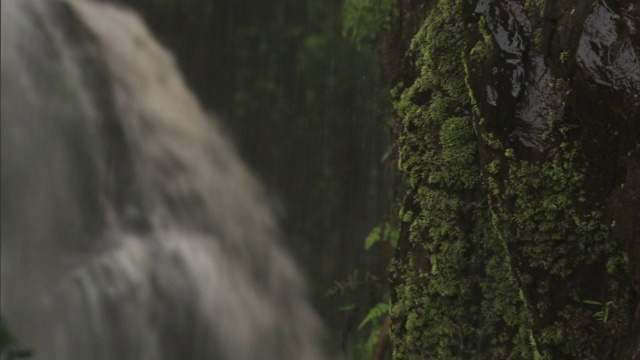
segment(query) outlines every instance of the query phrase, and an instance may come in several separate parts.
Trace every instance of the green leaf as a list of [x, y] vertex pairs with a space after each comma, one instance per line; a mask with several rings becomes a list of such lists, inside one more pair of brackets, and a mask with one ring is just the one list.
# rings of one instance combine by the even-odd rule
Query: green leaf
[[355, 307], [355, 305], [354, 304], [351, 304], [343, 306], [337, 309], [340, 311], [350, 311], [354, 309]]
[[365, 241], [365, 249], [367, 250], [371, 248], [376, 243], [380, 241], [384, 241], [388, 242], [395, 248], [397, 244], [399, 236], [399, 232], [397, 228], [387, 222], [385, 222], [373, 228], [366, 238]]
[[604, 304], [600, 302], [591, 300], [584, 300], [581, 302], [588, 304], [594, 305], [603, 306]]
[[395, 227], [388, 223], [386, 223], [385, 230], [384, 240], [389, 242], [396, 249], [399, 236], [399, 230]]
[[379, 241], [380, 241], [382, 232], [381, 225], [379, 225], [374, 228], [367, 236], [365, 240], [365, 248], [366, 250], [370, 249], [373, 245]]
[[388, 146], [385, 152], [381, 158], [380, 163], [383, 163], [387, 161], [391, 155], [393, 150], [393, 148], [390, 144], [390, 146]]
[[388, 303], [379, 303], [371, 309], [360, 324], [358, 328], [358, 330], [360, 330], [368, 323], [377, 319], [381, 317], [389, 312], [390, 306]]

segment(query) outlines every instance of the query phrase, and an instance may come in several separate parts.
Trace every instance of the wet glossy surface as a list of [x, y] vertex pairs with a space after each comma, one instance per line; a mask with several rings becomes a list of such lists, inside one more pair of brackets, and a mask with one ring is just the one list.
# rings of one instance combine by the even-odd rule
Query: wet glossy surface
[[[636, 97], [640, 92], [640, 63], [632, 45], [631, 39], [627, 36], [620, 36], [618, 29], [622, 22], [629, 26], [627, 19], [623, 20], [620, 15], [614, 13], [605, 1], [596, 4], [593, 11], [586, 19], [577, 54], [577, 62], [593, 81], [598, 84], [611, 87], [617, 90], [623, 90]], [[635, 29], [631, 28], [631, 34], [635, 33]]]
[[512, 123], [507, 126], [507, 134], [512, 141], [516, 141], [525, 146], [541, 151], [543, 150], [542, 137], [553, 121], [557, 119], [556, 113], [552, 110], [555, 106], [550, 99], [552, 89], [550, 85], [551, 75], [545, 63], [543, 55], [536, 52], [532, 45], [533, 26], [526, 14], [524, 7], [515, 1], [502, 1], [480, 0], [475, 11], [485, 16], [489, 30], [499, 49], [499, 60], [494, 65], [493, 72], [494, 76], [486, 87], [486, 102], [492, 106], [507, 106], [515, 110]]
[[[564, 116], [563, 74], [554, 73], [550, 65], [565, 67], [577, 67], [593, 83], [610, 88], [615, 92], [623, 91], [628, 96], [638, 98], [640, 91], [640, 62], [632, 44], [632, 36], [637, 36], [637, 31], [631, 18], [615, 13], [605, 1], [598, 2], [584, 15], [585, 19], [576, 21], [571, 29], [558, 29], [554, 18], [550, 14], [548, 19], [533, 21], [524, 6], [515, 1], [479, 0], [474, 13], [484, 15], [497, 52], [489, 62], [484, 64], [492, 72], [484, 80], [483, 91], [478, 94], [481, 101], [488, 105], [488, 116], [501, 119], [494, 121], [496, 130], [516, 147], [522, 146], [542, 153], [546, 148], [545, 137]], [[579, 31], [575, 24], [584, 23], [584, 29], [580, 35], [576, 54], [572, 52], [571, 45], [552, 43], [558, 36], [557, 31]], [[559, 15], [575, 19], [578, 15], [574, 8]], [[630, 5], [626, 12], [631, 13], [635, 11], [634, 5]]]

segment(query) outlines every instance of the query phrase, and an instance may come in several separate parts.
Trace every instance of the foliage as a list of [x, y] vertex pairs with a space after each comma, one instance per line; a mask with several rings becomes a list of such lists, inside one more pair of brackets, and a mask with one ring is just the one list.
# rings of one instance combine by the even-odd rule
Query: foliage
[[616, 307], [614, 302], [610, 301], [603, 303], [598, 301], [588, 300], [581, 301], [586, 304], [595, 305], [601, 307], [600, 311], [593, 314], [593, 317], [598, 321], [604, 324], [608, 323], [610, 310]]
[[368, 360], [373, 359], [376, 344], [379, 339], [381, 329], [375, 327], [371, 332], [367, 338], [357, 344], [352, 358], [355, 360]]
[[358, 52], [352, 42], [342, 34], [342, 2], [279, 0], [267, 2], [258, 0], [246, 1], [223, 0], [214, 2], [185, 1], [183, 10], [175, 0], [146, 0], [133, 3], [143, 14], [155, 33], [176, 53], [176, 59], [204, 106], [222, 115], [225, 127], [235, 139], [242, 155], [262, 180], [271, 196], [281, 201], [286, 212], [282, 218], [284, 234], [309, 279], [312, 296], [333, 336], [337, 337], [347, 321], [342, 313], [334, 313], [339, 304], [337, 297], [322, 297], [335, 280], [345, 278], [364, 262], [364, 251], [359, 241], [381, 217], [390, 197], [387, 185], [389, 179], [379, 162], [389, 142], [386, 126], [389, 110], [388, 92], [381, 86], [378, 51], [364, 45]]
[[388, 242], [394, 249], [397, 245], [397, 242], [399, 234], [398, 230], [392, 225], [388, 222], [384, 222], [384, 223], [375, 227], [367, 236], [365, 240], [365, 249], [368, 250], [379, 241]]
[[364, 44], [379, 41], [381, 37], [388, 29], [391, 18], [392, 0], [345, 0], [343, 7], [343, 35], [348, 36], [358, 49], [361, 49]]
[[390, 307], [389, 303], [379, 303], [370, 310], [364, 318], [358, 327], [358, 330], [362, 330], [363, 327], [369, 323], [379, 319], [388, 314]]
[[[361, 278], [359, 271], [356, 269], [348, 276], [346, 280], [336, 280], [333, 285], [325, 292], [325, 296], [329, 297], [337, 295], [343, 296], [350, 292], [358, 290], [362, 287], [372, 284], [376, 284], [380, 282], [379, 278], [367, 271]], [[353, 309], [353, 306], [341, 308], [341, 310], [349, 310]]]
[[[336, 281], [333, 287], [326, 292], [324, 296], [337, 296], [346, 297], [349, 293], [364, 294], [371, 294], [368, 298], [360, 301], [356, 304], [350, 304], [339, 308], [340, 311], [346, 311], [351, 315], [361, 319], [355, 333], [354, 347], [350, 354], [351, 358], [357, 360], [371, 360], [377, 350], [384, 348], [381, 343], [387, 340], [390, 304], [390, 296], [387, 284], [386, 273], [382, 278], [367, 272], [361, 278], [357, 269], [344, 281]], [[385, 246], [395, 248], [399, 231], [390, 222], [384, 222], [373, 228], [364, 241], [366, 250], [373, 251], [373, 245], [379, 244], [377, 248]], [[388, 263], [388, 259], [383, 259], [384, 263]], [[378, 354], [375, 356], [384, 356], [384, 354]]]

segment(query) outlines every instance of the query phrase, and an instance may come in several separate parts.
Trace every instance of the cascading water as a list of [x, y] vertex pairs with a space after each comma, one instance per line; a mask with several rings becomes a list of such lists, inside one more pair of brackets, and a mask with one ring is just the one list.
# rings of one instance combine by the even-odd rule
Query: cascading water
[[294, 263], [275, 241], [279, 235], [272, 211], [260, 186], [184, 84], [170, 55], [154, 41], [138, 17], [129, 11], [108, 4], [79, 1], [2, 0], [1, 77], [1, 176], [2, 316], [21, 343], [34, 350], [36, 359], [138, 359], [279, 359], [313, 360], [323, 358], [319, 349], [320, 324], [304, 297], [303, 284]]

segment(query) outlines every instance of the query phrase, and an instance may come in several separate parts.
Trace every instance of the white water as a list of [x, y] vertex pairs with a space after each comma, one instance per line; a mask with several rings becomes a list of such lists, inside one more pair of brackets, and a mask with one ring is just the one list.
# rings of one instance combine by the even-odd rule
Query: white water
[[218, 359], [313, 360], [323, 358], [319, 349], [320, 324], [305, 299], [303, 282], [292, 260], [276, 242], [279, 234], [272, 211], [260, 187], [211, 118], [207, 116], [183, 82], [170, 55], [154, 41], [140, 19], [132, 12], [105, 4], [80, 1], [2, 0], [1, 62], [1, 247], [2, 316], [23, 345], [36, 351], [36, 359], [133, 359]]

